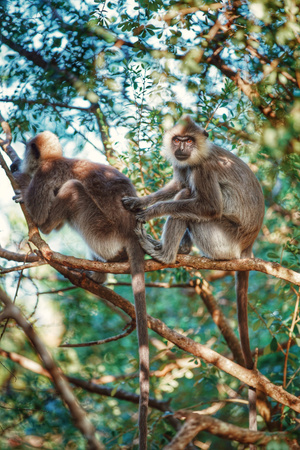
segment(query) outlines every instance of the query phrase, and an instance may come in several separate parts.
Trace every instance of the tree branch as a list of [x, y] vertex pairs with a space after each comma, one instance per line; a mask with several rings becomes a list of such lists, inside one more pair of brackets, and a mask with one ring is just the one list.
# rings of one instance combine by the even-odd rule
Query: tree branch
[[242, 366], [244, 363], [244, 359], [239, 340], [233, 331], [226, 318], [211, 292], [210, 287], [208, 283], [205, 279], [201, 280], [199, 279], [193, 282], [195, 291], [201, 297], [213, 320], [220, 330], [231, 351], [236, 362]]
[[[104, 387], [98, 384], [88, 381], [65, 375], [65, 378], [71, 383], [76, 386], [96, 394], [116, 398], [138, 404], [139, 402], [139, 395], [130, 393], [121, 389], [119, 389]], [[12, 361], [17, 363], [25, 369], [48, 378], [52, 378], [50, 372], [41, 365], [30, 359], [14, 352], [8, 352], [0, 348], [0, 355], [4, 357], [8, 358]], [[170, 411], [169, 402], [157, 400], [153, 398], [150, 398], [149, 403], [150, 406], [163, 412]]]
[[34, 330], [31, 324], [25, 320], [19, 309], [12, 302], [4, 291], [0, 287], [0, 301], [5, 304], [4, 315], [15, 320], [20, 327], [21, 327], [37, 353], [51, 377], [56, 388], [62, 399], [68, 407], [76, 427], [80, 430], [83, 435], [87, 440], [89, 449], [91, 450], [104, 449], [103, 445], [95, 438], [95, 429], [87, 417], [85, 412], [80, 405], [77, 400], [65, 379], [64, 375], [60, 368], [55, 363], [52, 357]]
[[[282, 387], [277, 386], [272, 383], [258, 371], [246, 369], [224, 357], [203, 345], [195, 342], [191, 339], [169, 328], [161, 321], [148, 315], [148, 327], [164, 338], [175, 344], [180, 348], [212, 364], [246, 384], [262, 391], [280, 403], [281, 403], [300, 413], [300, 399], [282, 389]], [[52, 261], [51, 260], [50, 265], [76, 285], [110, 301], [116, 306], [122, 309], [133, 319], [135, 319], [135, 311], [134, 307], [131, 303], [114, 292], [88, 278], [80, 272], [70, 270]], [[49, 248], [45, 242], [40, 239], [34, 240], [35, 245], [39, 244], [39, 240], [43, 242], [42, 246], [38, 246], [44, 257], [49, 253]]]
[[136, 325], [135, 321], [131, 321], [131, 323], [130, 323], [125, 326], [126, 329], [127, 330], [115, 336], [107, 338], [102, 340], [92, 341], [86, 343], [70, 344], [62, 344], [58, 346], [64, 348], [70, 347], [68, 348], [85, 347], [97, 345], [101, 345], [124, 338], [130, 334], [135, 330], [136, 326]]
[[185, 418], [187, 419], [184, 425], [173, 439], [170, 444], [164, 447], [164, 450], [184, 450], [188, 444], [201, 431], [205, 431], [225, 439], [237, 441], [244, 444], [256, 443], [260, 445], [265, 445], [271, 441], [278, 441], [285, 440], [287, 433], [282, 433], [278, 432], [274, 433], [268, 433], [256, 431], [251, 431], [222, 421], [209, 416], [194, 412], [186, 411], [178, 411], [174, 416], [178, 418]]
[[[210, 270], [239, 271], [256, 271], [268, 274], [296, 285], [300, 286], [300, 273], [294, 271], [286, 268], [277, 263], [267, 261], [257, 258], [250, 258], [221, 261], [211, 260], [205, 257], [185, 255], [177, 255], [177, 261], [173, 264], [163, 264], [151, 259], [145, 261], [145, 271], [148, 272], [169, 268], [187, 267], [199, 270], [203, 269]], [[97, 272], [120, 274], [130, 273], [130, 269], [129, 262], [122, 262], [104, 263], [96, 261], [90, 261], [70, 256], [66, 256], [54, 251], [52, 251], [48, 248], [47, 256], [43, 255], [49, 263], [54, 262], [61, 265], [72, 268], [80, 268]], [[34, 233], [31, 233], [30, 240], [35, 240], [36, 238]], [[43, 243], [40, 240], [40, 245]]]

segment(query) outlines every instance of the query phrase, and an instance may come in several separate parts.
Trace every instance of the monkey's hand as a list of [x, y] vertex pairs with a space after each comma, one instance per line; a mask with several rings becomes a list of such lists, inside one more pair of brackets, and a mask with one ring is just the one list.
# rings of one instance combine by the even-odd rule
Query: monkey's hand
[[149, 220], [151, 219], [149, 218], [148, 217], [147, 210], [141, 210], [136, 213], [136, 218], [137, 222], [141, 223], [141, 224], [145, 223]]
[[20, 190], [16, 190], [15, 193], [15, 195], [11, 198], [17, 203], [24, 203], [22, 192]]
[[123, 196], [122, 201], [124, 208], [128, 210], [133, 212], [137, 212], [141, 211], [142, 205], [141, 206], [141, 201], [139, 198], [135, 197], [124, 197]]

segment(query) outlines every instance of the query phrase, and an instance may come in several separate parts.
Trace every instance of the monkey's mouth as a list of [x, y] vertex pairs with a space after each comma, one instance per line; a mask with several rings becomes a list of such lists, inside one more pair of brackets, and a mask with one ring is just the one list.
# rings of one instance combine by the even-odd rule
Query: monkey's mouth
[[188, 155], [180, 154], [175, 154], [176, 159], [180, 161], [183, 161], [188, 159], [189, 157]]

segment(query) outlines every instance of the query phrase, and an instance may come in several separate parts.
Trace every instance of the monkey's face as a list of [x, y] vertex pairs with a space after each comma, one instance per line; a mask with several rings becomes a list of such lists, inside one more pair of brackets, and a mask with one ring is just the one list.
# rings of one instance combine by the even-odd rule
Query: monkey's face
[[174, 136], [172, 139], [172, 150], [175, 157], [178, 161], [184, 161], [188, 160], [191, 156], [192, 153], [195, 148], [195, 141], [193, 137], [191, 136]]
[[201, 163], [201, 161], [209, 155], [210, 149], [210, 145], [207, 141], [208, 134], [206, 130], [199, 126], [188, 116], [183, 116], [178, 123], [170, 130], [166, 132], [163, 141], [164, 145], [162, 153], [165, 157], [171, 161], [173, 165], [178, 167], [195, 166]]
[[40, 161], [40, 152], [35, 142], [31, 141], [29, 141], [26, 145], [25, 153], [21, 168], [21, 171], [30, 175], [33, 175], [34, 173], [38, 168]]

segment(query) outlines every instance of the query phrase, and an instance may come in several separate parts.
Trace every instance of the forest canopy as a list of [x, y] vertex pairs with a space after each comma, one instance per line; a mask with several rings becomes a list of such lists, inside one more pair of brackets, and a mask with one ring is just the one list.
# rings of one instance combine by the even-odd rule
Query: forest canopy
[[[0, 313], [0, 381], [2, 392], [0, 403], [0, 448], [85, 449], [89, 431], [102, 449], [137, 449], [138, 358], [135, 319], [128, 264], [92, 263], [81, 237], [67, 226], [46, 236], [38, 234], [28, 214], [13, 202], [12, 177], [8, 168], [13, 148], [22, 159], [25, 141], [47, 129], [57, 134], [67, 157], [85, 158], [112, 165], [131, 179], [140, 197], [156, 191], [172, 178], [172, 167], [161, 154], [163, 134], [184, 114], [188, 114], [208, 132], [210, 140], [242, 158], [255, 174], [262, 187], [265, 200], [265, 216], [262, 228], [253, 248], [255, 258], [242, 261], [219, 262], [200, 257], [197, 248], [168, 267], [146, 257], [146, 294], [150, 343], [151, 397], [148, 421], [148, 448], [236, 449], [254, 442], [270, 450], [296, 448], [299, 440], [300, 384], [299, 259], [300, 139], [300, 37], [299, 6], [295, 0], [214, 1], [132, 0], [81, 1], [7, 0], [0, 5], [1, 35], [0, 148], [0, 298], [3, 308]], [[257, 368], [249, 373], [242, 367], [237, 321], [234, 270], [251, 270], [248, 296], [250, 340]], [[248, 432], [247, 384], [258, 389], [258, 434]], [[93, 268], [110, 274], [104, 287], [87, 279], [84, 272]], [[165, 218], [150, 221], [145, 227], [154, 238], [160, 237]], [[183, 439], [180, 448], [170, 443], [176, 436]]]

